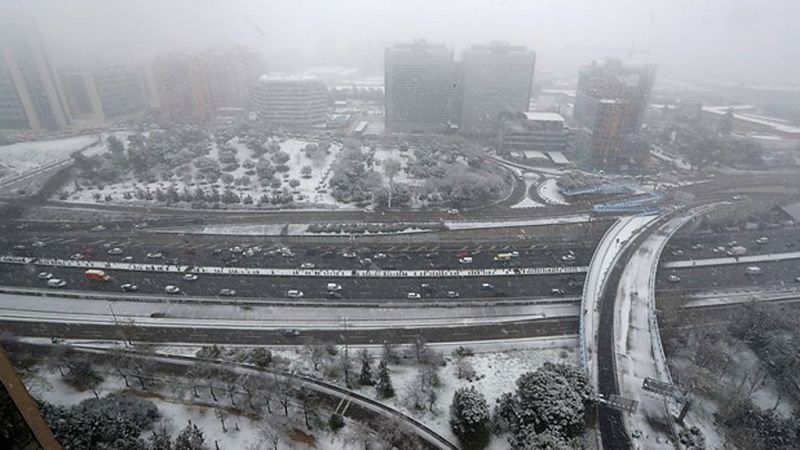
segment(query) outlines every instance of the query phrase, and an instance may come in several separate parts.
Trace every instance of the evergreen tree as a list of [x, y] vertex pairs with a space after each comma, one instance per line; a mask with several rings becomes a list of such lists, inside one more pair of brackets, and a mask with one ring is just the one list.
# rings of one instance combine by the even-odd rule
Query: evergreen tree
[[155, 430], [149, 438], [147, 450], [172, 450], [173, 447], [170, 435], [165, 427], [162, 426]]
[[359, 383], [364, 386], [371, 386], [375, 384], [373, 379], [372, 372], [369, 355], [367, 351], [363, 350], [364, 351], [360, 354], [362, 363], [361, 371], [359, 377]]
[[488, 423], [490, 418], [489, 407], [483, 394], [477, 391], [474, 386], [459, 388], [454, 394], [450, 409], [450, 427], [459, 438], [465, 448], [483, 448], [488, 443], [489, 437]]
[[379, 364], [378, 371], [378, 379], [376, 387], [377, 393], [380, 398], [390, 398], [395, 395], [387, 365], [386, 360], [381, 360]]
[[189, 421], [188, 425], [178, 434], [175, 441], [174, 450], [206, 450], [204, 435], [200, 429]]

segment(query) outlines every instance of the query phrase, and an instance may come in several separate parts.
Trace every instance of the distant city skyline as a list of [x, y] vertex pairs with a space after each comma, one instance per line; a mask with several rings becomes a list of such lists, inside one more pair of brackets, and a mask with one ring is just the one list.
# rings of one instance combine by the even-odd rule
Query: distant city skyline
[[800, 40], [800, 32], [793, 22], [800, 12], [800, 3], [787, 0], [757, 3], [741, 0], [693, 2], [679, 1], [669, 2], [622, 0], [597, 4], [575, 0], [556, 2], [528, 2], [520, 0], [462, 2], [447, 0], [432, 3], [419, 1], [384, 3], [355, 0], [334, 3], [305, 1], [281, 2], [259, 2], [243, 0], [202, 2], [141, 0], [136, 2], [87, 0], [67, 0], [57, 3], [40, 0], [6, 1], [37, 19], [56, 60], [110, 59], [114, 62], [144, 61], [169, 50], [198, 51], [213, 47], [245, 45], [263, 54], [272, 70], [297, 70], [309, 66], [333, 64], [359, 67], [376, 74], [382, 71], [383, 50], [393, 43], [422, 38], [461, 50], [476, 44], [499, 40], [530, 48], [537, 52], [537, 66], [544, 72], [567, 76], [588, 60], [605, 57], [633, 58], [659, 65], [661, 77], [721, 82], [776, 85], [797, 84], [800, 62], [793, 44]]

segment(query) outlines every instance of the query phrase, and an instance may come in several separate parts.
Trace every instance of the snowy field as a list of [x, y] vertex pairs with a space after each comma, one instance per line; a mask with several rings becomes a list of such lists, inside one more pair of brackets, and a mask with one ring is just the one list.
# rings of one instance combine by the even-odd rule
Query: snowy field
[[537, 189], [537, 195], [549, 205], [567, 205], [569, 204], [560, 193], [558, 190], [557, 181], [555, 178], [549, 178], [540, 184]]
[[[239, 167], [234, 170], [222, 173], [231, 175], [236, 179], [246, 176], [250, 177], [250, 184], [242, 186], [230, 185], [220, 180], [212, 184], [204, 182], [196, 182], [194, 178], [197, 168], [190, 164], [170, 179], [151, 182], [140, 182], [130, 173], [120, 182], [100, 187], [93, 186], [77, 190], [70, 184], [66, 185], [70, 188], [69, 196], [65, 201], [81, 203], [110, 203], [103, 200], [107, 195], [111, 195], [111, 204], [141, 204], [152, 205], [158, 202], [123, 198], [126, 192], [133, 193], [137, 188], [146, 191], [166, 190], [173, 186], [180, 193], [186, 188], [191, 192], [199, 187], [207, 191], [215, 188], [221, 193], [230, 190], [242, 198], [249, 195], [256, 204], [261, 195], [271, 195], [285, 188], [292, 194], [295, 202], [301, 204], [322, 209], [338, 208], [342, 205], [332, 198], [328, 184], [332, 172], [331, 167], [342, 147], [334, 143], [330, 146], [330, 153], [321, 158], [314, 160], [308, 158], [302, 150], [310, 141], [295, 139], [287, 139], [279, 143], [280, 149], [289, 155], [290, 159], [285, 165], [290, 169], [286, 172], [276, 172], [275, 177], [282, 181], [281, 188], [262, 187], [256, 174], [247, 175], [247, 172], [255, 169], [245, 167], [251, 162], [255, 165], [257, 160], [245, 145], [235, 138], [229, 142], [239, 161]], [[213, 143], [208, 157], [215, 160], [219, 159], [219, 147]], [[310, 176], [304, 178], [300, 170], [306, 166], [313, 168]], [[233, 209], [252, 209], [256, 205], [233, 204]], [[300, 184], [296, 187], [289, 187], [290, 180], [297, 180]], [[190, 206], [183, 203], [184, 208]], [[102, 200], [97, 200], [98, 194]]]
[[98, 135], [84, 135], [52, 140], [23, 142], [4, 146], [0, 146], [0, 182], [5, 178], [17, 175], [38, 168], [42, 166], [69, 158], [70, 154], [97, 141]]

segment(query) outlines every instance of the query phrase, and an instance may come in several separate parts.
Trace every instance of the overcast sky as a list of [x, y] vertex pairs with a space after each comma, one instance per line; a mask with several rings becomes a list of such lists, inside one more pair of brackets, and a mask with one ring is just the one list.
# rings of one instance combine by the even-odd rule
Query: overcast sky
[[383, 47], [393, 42], [422, 38], [450, 45], [458, 50], [470, 45], [496, 40], [525, 45], [538, 52], [536, 75], [573, 70], [573, 65], [601, 56], [625, 56], [633, 45], [637, 51], [634, 58], [659, 64], [659, 76], [719, 81], [771, 84], [800, 84], [800, 1], [796, 0], [454, 0], [336, 0], [1, 0], [27, 12], [36, 20], [55, 59], [62, 61], [98, 59], [145, 60], [160, 52], [174, 50], [198, 50], [211, 46], [248, 45], [264, 53], [271, 68], [290, 69], [313, 65], [358, 65], [380, 70]]

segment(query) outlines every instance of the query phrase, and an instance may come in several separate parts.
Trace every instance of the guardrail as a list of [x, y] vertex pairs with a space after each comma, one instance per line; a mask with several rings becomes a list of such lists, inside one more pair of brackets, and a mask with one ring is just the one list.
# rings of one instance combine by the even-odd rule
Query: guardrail
[[187, 273], [217, 275], [286, 276], [297, 277], [366, 278], [440, 278], [485, 277], [531, 275], [554, 275], [584, 273], [589, 267], [580, 266], [517, 268], [477, 269], [404, 270], [354, 270], [308, 269], [255, 268], [161, 264], [127, 263], [120, 262], [21, 257], [4, 255], [0, 257], [0, 263], [75, 268], [116, 270], [169, 273]]

